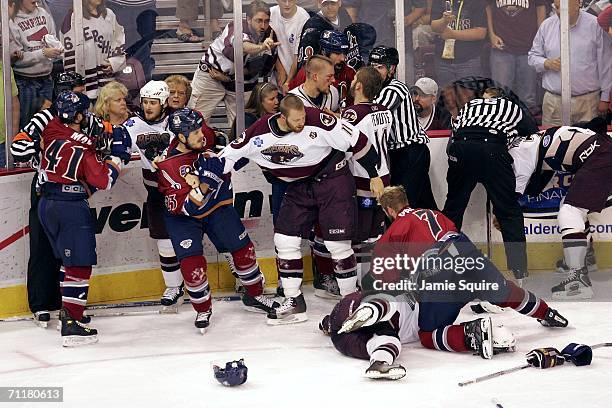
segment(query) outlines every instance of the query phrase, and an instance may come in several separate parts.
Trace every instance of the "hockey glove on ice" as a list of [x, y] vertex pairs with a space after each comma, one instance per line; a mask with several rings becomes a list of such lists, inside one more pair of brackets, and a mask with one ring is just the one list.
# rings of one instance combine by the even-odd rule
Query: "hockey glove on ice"
[[527, 363], [534, 367], [544, 369], [553, 367], [558, 365], [562, 365], [565, 361], [565, 358], [560, 354], [558, 350], [552, 347], [543, 348], [535, 349], [526, 354], [527, 359]]
[[563, 349], [561, 353], [565, 359], [573, 363], [577, 366], [591, 365], [592, 357], [592, 349], [588, 345], [573, 343], [571, 343]]

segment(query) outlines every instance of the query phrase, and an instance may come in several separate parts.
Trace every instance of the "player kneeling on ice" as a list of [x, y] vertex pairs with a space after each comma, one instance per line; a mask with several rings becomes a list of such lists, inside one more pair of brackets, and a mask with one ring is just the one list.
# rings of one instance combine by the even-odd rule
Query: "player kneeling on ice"
[[210, 153], [204, 153], [205, 139], [202, 133], [203, 116], [198, 112], [184, 107], [169, 115], [169, 128], [176, 136], [162, 155], [155, 159], [155, 165], [158, 170], [158, 188], [165, 198], [166, 212], [164, 216], [167, 229], [179, 262], [187, 292], [197, 313], [195, 326], [202, 331], [207, 327], [212, 313], [211, 296], [206, 273], [206, 262], [202, 240], [205, 232], [219, 253], [231, 253], [231, 268], [236, 277], [240, 279], [246, 290], [242, 300], [247, 310], [268, 313], [280, 304], [262, 295], [264, 279], [257, 263], [254, 247], [238, 215], [233, 207], [233, 193], [229, 176], [224, 176], [221, 161]]
[[55, 103], [58, 116], [51, 120], [42, 133], [43, 151], [39, 177], [42, 182], [42, 194], [38, 211], [41, 224], [51, 244], [55, 257], [61, 260], [65, 271], [65, 278], [61, 285], [62, 297], [62, 307], [60, 315], [63, 346], [67, 347], [98, 342], [96, 330], [82, 323], [92, 268], [97, 262], [94, 222], [87, 200], [95, 191], [110, 189], [118, 179], [122, 161], [129, 162], [131, 154], [131, 139], [124, 137], [120, 129], [113, 129], [112, 140], [108, 154], [100, 160], [96, 147], [102, 140], [83, 134], [83, 128], [88, 122], [90, 101], [84, 94], [66, 91], [59, 95]]

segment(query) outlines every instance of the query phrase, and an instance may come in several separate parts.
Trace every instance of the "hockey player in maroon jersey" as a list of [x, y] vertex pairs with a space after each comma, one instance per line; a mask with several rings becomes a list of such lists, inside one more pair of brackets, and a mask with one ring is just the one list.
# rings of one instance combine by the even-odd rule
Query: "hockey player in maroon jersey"
[[517, 141], [508, 151], [514, 160], [513, 164], [516, 180], [516, 192], [537, 196], [546, 187], [556, 171], [568, 172], [574, 175], [566, 196], [558, 211], [558, 222], [562, 235], [564, 259], [570, 270], [567, 278], [551, 289], [553, 298], [563, 300], [592, 298], [594, 294], [586, 263], [588, 244], [585, 226], [588, 212], [601, 212], [605, 207], [609, 194], [612, 190], [612, 139], [607, 133], [597, 133], [589, 129], [571, 126], [553, 127]]
[[[346, 34], [338, 31], [326, 30], [321, 33], [319, 44], [321, 48], [321, 54], [331, 59], [334, 65], [334, 81], [333, 85], [337, 90], [339, 97], [339, 103], [341, 108], [353, 104], [353, 99], [349, 92], [349, 88], [355, 76], [355, 70], [346, 63], [346, 56], [350, 46], [348, 38]], [[290, 90], [298, 87], [306, 81], [306, 65], [300, 69], [292, 80], [289, 85]]]
[[330, 251], [341, 294], [345, 295], [355, 291], [357, 281], [355, 256], [350, 244], [354, 234], [356, 217], [355, 184], [343, 152], [350, 151], [371, 178], [370, 188], [377, 196], [382, 190], [382, 182], [375, 168], [379, 158], [366, 136], [347, 122], [313, 108], [305, 108], [298, 96], [290, 95], [282, 100], [279, 113], [261, 118], [238, 139], [223, 150], [220, 156], [224, 163], [226, 173], [231, 171], [240, 159], [250, 159], [272, 175], [290, 183], [285, 194], [275, 227], [275, 244], [278, 254], [277, 258], [285, 299], [284, 304], [268, 313], [268, 324], [294, 323], [306, 320], [306, 304], [300, 289], [303, 272], [301, 240], [308, 237], [311, 229], [317, 220], [320, 224], [325, 244]]
[[130, 159], [131, 139], [123, 137], [123, 132], [114, 131], [110, 155], [101, 162], [96, 156], [96, 140], [81, 133], [81, 127], [87, 120], [90, 101], [85, 95], [67, 91], [59, 95], [55, 103], [58, 114], [47, 126], [42, 134], [42, 145], [44, 149], [40, 169], [40, 177], [43, 182], [42, 195], [39, 204], [39, 215], [41, 223], [52, 245], [56, 257], [61, 260], [65, 270], [65, 277], [62, 286], [61, 333], [65, 347], [97, 342], [97, 331], [80, 322], [86, 303], [92, 266], [97, 263], [94, 223], [87, 200], [98, 189], [109, 189], [114, 185], [118, 178], [122, 160], [126, 162]]
[[223, 166], [217, 157], [204, 157], [204, 148], [207, 144], [202, 132], [203, 117], [199, 112], [184, 108], [173, 112], [168, 119], [168, 127], [176, 136], [163, 155], [154, 161], [157, 170], [159, 191], [164, 195], [166, 210], [164, 217], [167, 230], [178, 258], [185, 285], [193, 306], [197, 313], [195, 326], [203, 332], [209, 325], [212, 312], [211, 296], [206, 273], [206, 262], [202, 241], [205, 232], [219, 253], [231, 253], [229, 260], [232, 272], [245, 288], [242, 300], [247, 310], [267, 313], [280, 305], [263, 295], [264, 278], [257, 263], [254, 247], [238, 215], [233, 207], [233, 192], [229, 176], [223, 176]]
[[[465, 234], [457, 232], [453, 223], [441, 213], [435, 210], [410, 208], [403, 187], [386, 187], [379, 202], [393, 223], [377, 243], [372, 261], [373, 267], [367, 280], [362, 281], [364, 289], [377, 291], [380, 299], [381, 292], [397, 292], [406, 294], [419, 303], [410, 306], [410, 310], [391, 303], [409, 301], [400, 299], [381, 301], [359, 304], [360, 299], [349, 297], [351, 306], [347, 312], [346, 300], [341, 301], [338, 307], [346, 309], [340, 316], [322, 323], [322, 328], [337, 335], [357, 331], [363, 326], [374, 326], [379, 322], [390, 321], [392, 329], [399, 333], [406, 324], [412, 325], [412, 332], [418, 331], [418, 338], [426, 348], [457, 352], [472, 351], [489, 360], [493, 356], [495, 331], [489, 318], [479, 319], [461, 324], [453, 324], [463, 306], [476, 299], [486, 300], [501, 307], [511, 308], [524, 315], [535, 318], [543, 325], [549, 327], [567, 327], [568, 321], [534, 294], [505, 279], [499, 271], [474, 245]], [[388, 372], [401, 348], [400, 335], [374, 347], [387, 353], [386, 358], [381, 360], [374, 356], [369, 339], [376, 333], [373, 327], [365, 331], [366, 335], [332, 338], [336, 347], [345, 354], [361, 358], [371, 358], [373, 363], [383, 361], [386, 365], [375, 369], [380, 373]], [[390, 267], [387, 261], [399, 258], [415, 261], [399, 266], [394, 262]], [[406, 343], [411, 337], [408, 332], [401, 340]], [[418, 320], [408, 315], [413, 312], [418, 313]], [[436, 289], [436, 283], [444, 288]], [[399, 309], [400, 315], [393, 317]]]

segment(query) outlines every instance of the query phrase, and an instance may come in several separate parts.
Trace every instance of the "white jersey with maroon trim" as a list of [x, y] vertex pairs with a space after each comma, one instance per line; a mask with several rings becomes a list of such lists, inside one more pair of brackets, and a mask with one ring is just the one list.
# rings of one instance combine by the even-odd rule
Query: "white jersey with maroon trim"
[[338, 153], [351, 151], [355, 160], [362, 158], [369, 150], [371, 145], [366, 136], [348, 122], [340, 120], [315, 108], [306, 107], [306, 123], [304, 128], [300, 133], [290, 132], [281, 132], [276, 122], [280, 114], [263, 117], [250, 127], [236, 140], [229, 145], [221, 152], [220, 157], [225, 159], [225, 173], [229, 173], [237, 162], [242, 159], [251, 160], [277, 178], [289, 182], [317, 175], [323, 172], [338, 170], [346, 165], [345, 154]]
[[[392, 131], [393, 117], [391, 112], [383, 105], [372, 103], [361, 103], [349, 107], [344, 110], [342, 114], [342, 119], [348, 122], [361, 132], [366, 135], [370, 142], [375, 148], [379, 156], [379, 162], [376, 168], [386, 187], [390, 184], [389, 167], [387, 150], [388, 140]], [[372, 197], [373, 195], [370, 190], [370, 178], [366, 170], [351, 156], [349, 162], [351, 171], [355, 178], [357, 189], [357, 194], [362, 197]]]
[[[304, 90], [304, 85], [303, 84], [291, 90], [290, 89], [289, 94], [297, 95], [303, 102], [305, 106], [310, 107], [321, 109], [328, 109], [334, 112], [339, 112], [339, 102], [340, 102], [338, 90], [335, 86], [329, 86], [330, 92], [325, 94], [321, 94], [319, 98], [315, 99], [308, 96]], [[317, 99], [320, 99], [320, 102], [318, 103]]]
[[[405, 299], [399, 299], [401, 295], [400, 295], [396, 304], [397, 310], [399, 312], [398, 333], [400, 340], [402, 344], [410, 343], [419, 341], [419, 328], [418, 324], [419, 304]], [[390, 323], [394, 324], [393, 318]]]

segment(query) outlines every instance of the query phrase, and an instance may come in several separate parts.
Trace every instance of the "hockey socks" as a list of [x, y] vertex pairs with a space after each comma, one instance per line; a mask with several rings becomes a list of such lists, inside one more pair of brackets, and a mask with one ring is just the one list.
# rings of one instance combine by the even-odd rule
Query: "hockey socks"
[[62, 301], [63, 306], [70, 314], [74, 319], [78, 320], [82, 319], [87, 300], [89, 285], [89, 279], [91, 275], [92, 267], [90, 266], [73, 266], [71, 267], [65, 267], [65, 274], [63, 282], [61, 283]]
[[388, 335], [375, 335], [367, 342], [366, 346], [371, 362], [376, 361], [383, 361], [390, 365], [394, 363], [401, 351], [401, 342], [397, 337]]
[[524, 315], [538, 319], [544, 319], [547, 311], [549, 307], [544, 300], [539, 298], [530, 292], [517, 286], [514, 282], [508, 281], [508, 285], [510, 289], [509, 295], [506, 301], [499, 303], [494, 303], [501, 307], [508, 307]]
[[157, 240], [160, 264], [164, 280], [166, 287], [173, 288], [179, 287], [183, 282], [182, 275], [180, 269], [180, 264], [174, 251], [170, 239], [164, 239], [162, 240]]
[[203, 255], [186, 257], [180, 261], [180, 266], [187, 292], [189, 295], [193, 308], [198, 312], [204, 312], [211, 309], [211, 295], [206, 273], [206, 261]]
[[255, 251], [253, 244], [250, 242], [244, 247], [231, 253], [231, 257], [227, 257], [233, 275], [240, 280], [245, 289], [246, 293], [253, 297], [261, 295], [263, 292], [263, 287], [264, 279], [257, 262]]
[[465, 343], [464, 325], [449, 325], [435, 330], [431, 332], [419, 331], [419, 337], [422, 345], [426, 348], [452, 352], [465, 352], [470, 350]]

